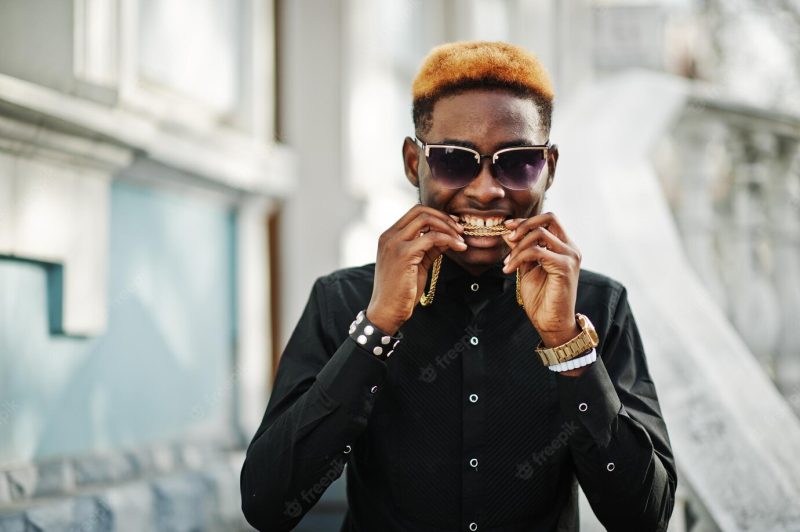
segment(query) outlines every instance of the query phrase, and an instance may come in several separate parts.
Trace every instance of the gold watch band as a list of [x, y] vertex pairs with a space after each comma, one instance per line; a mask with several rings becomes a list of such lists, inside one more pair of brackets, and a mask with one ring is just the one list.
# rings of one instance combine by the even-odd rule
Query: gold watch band
[[561, 345], [550, 348], [545, 347], [541, 341], [537, 347], [536, 351], [544, 365], [550, 366], [576, 358], [586, 353], [599, 344], [599, 340], [592, 324], [585, 315], [578, 313], [576, 319], [581, 331], [578, 335], [567, 342]]

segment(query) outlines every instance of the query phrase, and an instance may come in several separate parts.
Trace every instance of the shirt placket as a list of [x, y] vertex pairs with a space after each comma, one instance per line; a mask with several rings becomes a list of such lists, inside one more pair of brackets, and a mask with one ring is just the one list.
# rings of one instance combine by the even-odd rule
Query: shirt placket
[[[462, 472], [462, 529], [473, 532], [482, 529], [483, 506], [484, 499], [481, 463], [485, 458], [486, 427], [485, 420], [485, 359], [486, 339], [482, 325], [485, 319], [486, 312], [481, 312], [473, 317], [466, 330], [467, 345], [462, 356], [463, 397], [462, 402]], [[480, 289], [480, 282], [472, 279], [465, 288], [474, 296]]]

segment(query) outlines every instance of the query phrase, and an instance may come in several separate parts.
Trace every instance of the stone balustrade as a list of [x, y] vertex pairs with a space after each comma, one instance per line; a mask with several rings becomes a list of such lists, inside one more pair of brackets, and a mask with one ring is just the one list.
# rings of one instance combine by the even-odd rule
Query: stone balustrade
[[698, 91], [688, 101], [676, 124], [659, 149], [659, 173], [689, 261], [699, 277], [746, 344], [797, 414], [800, 415], [800, 328], [796, 325], [800, 310], [800, 118], [738, 104], [704, 91]]

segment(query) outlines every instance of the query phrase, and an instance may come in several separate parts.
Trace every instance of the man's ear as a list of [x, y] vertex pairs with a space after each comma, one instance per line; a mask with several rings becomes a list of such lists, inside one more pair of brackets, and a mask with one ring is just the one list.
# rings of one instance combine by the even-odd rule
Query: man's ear
[[547, 162], [548, 168], [548, 180], [546, 185], [545, 190], [549, 189], [554, 181], [557, 163], [559, 156], [559, 151], [557, 145], [553, 144], [548, 151], [548, 158]]
[[419, 188], [419, 177], [418, 173], [419, 163], [419, 150], [417, 145], [410, 137], [406, 137], [403, 142], [402, 151], [403, 160], [405, 173], [408, 180], [413, 186]]

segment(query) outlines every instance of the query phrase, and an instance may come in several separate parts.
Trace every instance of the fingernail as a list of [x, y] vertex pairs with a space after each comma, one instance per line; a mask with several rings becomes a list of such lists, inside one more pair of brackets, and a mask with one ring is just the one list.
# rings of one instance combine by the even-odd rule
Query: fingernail
[[510, 234], [508, 235], [509, 239], [513, 239], [514, 238], [516, 234], [516, 230], [512, 230]]
[[462, 236], [461, 235], [457, 235], [459, 240], [462, 242], [465, 242]]
[[504, 264], [508, 264], [508, 263], [510, 259], [510, 255], [507, 255], [504, 259]]

